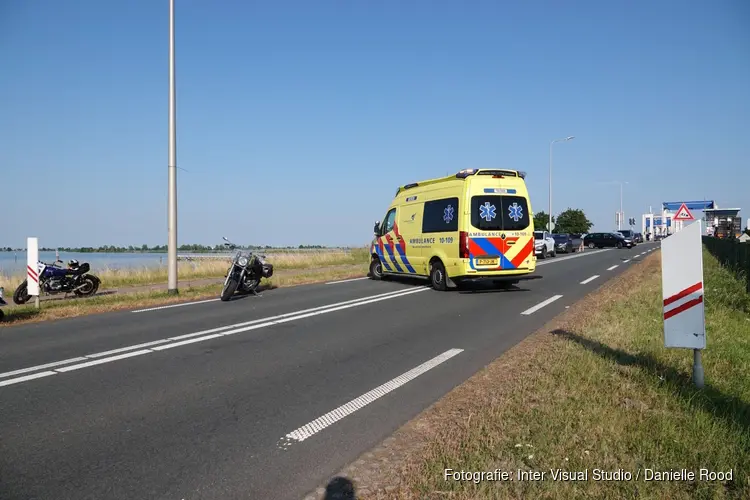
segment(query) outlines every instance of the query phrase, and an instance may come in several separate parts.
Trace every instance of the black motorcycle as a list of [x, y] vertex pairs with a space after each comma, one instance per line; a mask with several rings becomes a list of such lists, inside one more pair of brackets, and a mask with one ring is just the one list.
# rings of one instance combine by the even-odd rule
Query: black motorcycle
[[[67, 268], [61, 267], [62, 261], [57, 261], [51, 265], [39, 261], [37, 271], [40, 294], [53, 295], [62, 293], [67, 294], [72, 293], [80, 297], [85, 297], [93, 295], [97, 292], [101, 282], [97, 276], [88, 273], [91, 266], [87, 263], [79, 264], [77, 260], [70, 260]], [[28, 292], [27, 280], [24, 280], [16, 289], [13, 296], [14, 303], [21, 305], [29, 301], [31, 296]]]
[[[270, 278], [273, 274], [273, 265], [265, 261], [265, 256], [256, 254], [251, 251], [247, 251], [237, 250], [229, 267], [220, 297], [221, 301], [229, 301], [238, 290], [245, 293], [252, 293], [257, 296], [257, 289], [261, 282], [262, 278]], [[226, 237], [222, 237], [225, 241], [224, 245], [233, 251], [238, 247], [232, 243]]]

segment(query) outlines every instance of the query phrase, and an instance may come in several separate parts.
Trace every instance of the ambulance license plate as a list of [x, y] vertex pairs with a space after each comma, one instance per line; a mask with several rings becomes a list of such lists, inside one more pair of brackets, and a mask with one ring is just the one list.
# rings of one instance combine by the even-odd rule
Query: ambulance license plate
[[497, 265], [498, 260], [494, 258], [478, 258], [477, 261], [477, 265]]

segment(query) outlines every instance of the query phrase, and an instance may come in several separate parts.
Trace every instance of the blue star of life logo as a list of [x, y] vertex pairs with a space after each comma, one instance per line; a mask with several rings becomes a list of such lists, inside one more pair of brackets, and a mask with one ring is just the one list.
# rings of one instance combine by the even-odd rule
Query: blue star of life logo
[[523, 217], [523, 208], [515, 202], [508, 207], [509, 215], [516, 223]]
[[496, 207], [488, 202], [486, 202], [480, 206], [480, 217], [488, 222], [489, 222], [496, 217]]
[[444, 220], [446, 224], [450, 223], [453, 220], [454, 216], [454, 207], [451, 206], [453, 205], [448, 205], [444, 210], [443, 220]]

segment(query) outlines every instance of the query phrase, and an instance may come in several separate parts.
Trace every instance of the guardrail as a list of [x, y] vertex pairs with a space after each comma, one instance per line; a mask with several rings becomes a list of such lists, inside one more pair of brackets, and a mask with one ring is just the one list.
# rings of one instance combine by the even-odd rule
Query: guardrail
[[702, 239], [706, 248], [720, 263], [724, 267], [730, 270], [740, 279], [745, 281], [747, 293], [750, 293], [750, 242], [742, 242], [709, 236], [703, 236]]

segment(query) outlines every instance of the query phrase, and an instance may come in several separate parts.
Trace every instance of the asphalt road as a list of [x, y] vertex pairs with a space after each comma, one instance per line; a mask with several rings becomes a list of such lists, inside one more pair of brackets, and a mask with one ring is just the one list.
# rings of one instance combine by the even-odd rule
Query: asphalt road
[[420, 282], [377, 282], [365, 279], [280, 289], [226, 303], [211, 301], [137, 311], [120, 312], [9, 328], [0, 332], [0, 398], [0, 499], [46, 499], [300, 499], [366, 450], [372, 448], [411, 418], [577, 300], [659, 246], [649, 242], [634, 249], [593, 251], [543, 260], [537, 272], [545, 278], [522, 283], [518, 289], [435, 292]]

